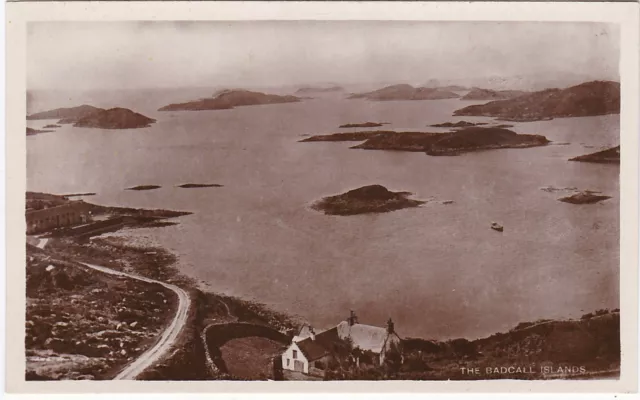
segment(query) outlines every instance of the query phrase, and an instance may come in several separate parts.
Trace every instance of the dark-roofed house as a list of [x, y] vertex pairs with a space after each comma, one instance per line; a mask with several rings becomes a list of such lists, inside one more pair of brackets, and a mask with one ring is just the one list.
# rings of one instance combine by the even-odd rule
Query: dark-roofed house
[[358, 348], [363, 351], [371, 352], [379, 356], [379, 365], [383, 364], [387, 353], [394, 347], [399, 349], [402, 341], [395, 331], [394, 324], [390, 318], [386, 328], [362, 324], [359, 323], [353, 310], [346, 320], [341, 322], [335, 327], [317, 334], [308, 326], [303, 326], [299, 333], [294, 338], [291, 344], [282, 355], [282, 365], [285, 370], [295, 371], [314, 376], [323, 376], [330, 359], [335, 356], [339, 348], [343, 346], [346, 341], [350, 341], [353, 348]]
[[335, 346], [339, 344], [339, 337], [336, 327], [317, 334], [309, 327], [308, 329], [309, 335], [305, 337], [300, 337], [303, 335], [297, 335], [296, 338], [282, 355], [282, 363], [283, 369], [300, 372], [306, 374], [318, 376], [324, 376], [324, 371], [335, 350]]

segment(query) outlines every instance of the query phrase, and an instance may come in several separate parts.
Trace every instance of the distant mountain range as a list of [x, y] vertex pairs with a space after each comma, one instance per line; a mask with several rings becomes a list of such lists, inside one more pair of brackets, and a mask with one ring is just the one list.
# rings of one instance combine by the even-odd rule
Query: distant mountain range
[[349, 96], [350, 99], [364, 99], [381, 101], [400, 100], [433, 100], [455, 98], [461, 97], [459, 95], [453, 92], [436, 88], [416, 87], [406, 84], [396, 84], [398, 85], [393, 85], [369, 92], [360, 93], [356, 93]]

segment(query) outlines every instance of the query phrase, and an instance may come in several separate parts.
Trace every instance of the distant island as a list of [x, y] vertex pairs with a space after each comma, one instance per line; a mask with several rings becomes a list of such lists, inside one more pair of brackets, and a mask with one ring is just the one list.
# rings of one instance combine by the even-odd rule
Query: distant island
[[[438, 86], [434, 87], [434, 88], [446, 91], [464, 91], [469, 90], [468, 88], [460, 85], [448, 85], [446, 86]], [[430, 87], [428, 86], [424, 85], [427, 87]]]
[[367, 122], [363, 122], [365, 123], [353, 123], [341, 125], [340, 124], [339, 128], [350, 128], [365, 127], [363, 128], [372, 127], [379, 127], [384, 125], [386, 123]]
[[332, 86], [330, 87], [303, 87], [298, 89], [295, 93], [298, 94], [305, 95], [319, 93], [340, 92], [344, 91], [344, 88], [339, 86]]
[[54, 132], [50, 130], [39, 130], [27, 127], [26, 130], [26, 136], [30, 136], [35, 135], [41, 133], [43, 133]]
[[221, 187], [224, 185], [216, 184], [204, 184], [190, 183], [186, 183], [188, 184], [184, 184], [177, 186], [180, 188], [198, 188], [217, 187]]
[[352, 99], [364, 99], [381, 101], [400, 100], [432, 100], [458, 98], [461, 96], [453, 92], [436, 88], [414, 87], [407, 84], [399, 84], [397, 85], [388, 86], [381, 89], [369, 92], [352, 94], [347, 98]]
[[453, 112], [457, 116], [487, 116], [499, 118], [504, 120], [521, 121], [532, 121], [555, 118], [593, 116], [598, 115], [615, 114], [620, 112], [620, 83], [609, 81], [593, 81], [564, 89], [549, 89], [522, 95], [512, 99], [493, 101], [486, 104], [469, 106]]
[[481, 123], [483, 122], [475, 123], [474, 123], [466, 121], [460, 121], [455, 123], [449, 122], [444, 123], [429, 125], [432, 127], [456, 128], [465, 127], [470, 127], [474, 126], [487, 125], [487, 123]]
[[365, 141], [351, 148], [356, 149], [409, 151], [422, 152], [434, 156], [451, 156], [469, 152], [506, 148], [523, 148], [547, 145], [550, 141], [542, 135], [536, 135], [518, 134], [510, 130], [498, 128], [470, 127], [447, 133], [379, 131], [367, 131], [314, 136], [301, 140], [301, 142], [332, 141]]
[[406, 198], [412, 193], [406, 192], [393, 192], [380, 185], [368, 185], [339, 195], [326, 197], [312, 205], [313, 209], [332, 215], [352, 215], [370, 213], [382, 213], [412, 207], [416, 207], [425, 203], [424, 201], [414, 200]]
[[461, 96], [461, 100], [502, 100], [514, 98], [528, 93], [529, 92], [514, 90], [499, 90], [499, 91], [474, 87], [471, 91], [462, 97]]
[[131, 129], [148, 127], [157, 120], [149, 118], [141, 114], [137, 113], [125, 108], [110, 108], [112, 109], [97, 111], [87, 116], [77, 119], [73, 126], [78, 127], [108, 129]]
[[215, 110], [223, 110], [241, 106], [288, 103], [297, 102], [302, 100], [298, 97], [290, 95], [276, 95], [244, 90], [226, 90], [220, 92], [211, 98], [206, 98], [183, 103], [170, 104], [159, 109], [158, 111], [192, 111]]
[[592, 204], [597, 203], [601, 201], [606, 200], [611, 198], [611, 196], [600, 195], [596, 194], [597, 192], [587, 190], [579, 192], [569, 196], [558, 199], [559, 201], [568, 203], [573, 204]]
[[37, 113], [27, 116], [27, 120], [59, 119], [58, 124], [67, 124], [72, 123], [81, 118], [86, 117], [98, 111], [104, 111], [104, 109], [85, 104], [77, 107], [59, 108], [47, 111]]
[[43, 127], [44, 129], [51, 128], [60, 128], [61, 126], [62, 125], [52, 124], [48, 124]]
[[[58, 124], [73, 124], [74, 127], [81, 127], [105, 129], [130, 129], [147, 127], [156, 120], [137, 113], [125, 108], [118, 108], [104, 109], [95, 107], [88, 105], [82, 105], [77, 107], [61, 108], [37, 113], [27, 116], [27, 120], [54, 119], [59, 119]], [[59, 125], [47, 125], [47, 127], [59, 127]]]
[[620, 146], [616, 146], [616, 147], [593, 153], [576, 157], [569, 159], [569, 161], [591, 162], [594, 163], [603, 163], [620, 164]]
[[156, 189], [161, 188], [161, 186], [155, 185], [141, 185], [137, 186], [124, 189], [126, 190], [130, 190], [139, 191], [148, 190], [152, 190]]

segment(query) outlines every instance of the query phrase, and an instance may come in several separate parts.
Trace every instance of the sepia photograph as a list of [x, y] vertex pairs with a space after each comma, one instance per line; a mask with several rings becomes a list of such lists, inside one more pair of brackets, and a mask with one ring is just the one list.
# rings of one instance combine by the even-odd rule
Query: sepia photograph
[[121, 21], [28, 21], [25, 34], [26, 166], [24, 225], [26, 232], [24, 335], [24, 381], [130, 380], [147, 381], [549, 381], [620, 380], [621, 371], [621, 205], [621, 25], [595, 21], [201, 20], [137, 20]]

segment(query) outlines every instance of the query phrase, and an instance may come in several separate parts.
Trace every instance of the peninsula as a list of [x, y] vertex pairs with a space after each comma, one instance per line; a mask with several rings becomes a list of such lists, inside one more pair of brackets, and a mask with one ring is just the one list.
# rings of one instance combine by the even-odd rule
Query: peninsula
[[460, 96], [454, 92], [435, 88], [416, 87], [406, 84], [399, 84], [397, 85], [388, 86], [381, 89], [369, 92], [352, 94], [347, 98], [352, 99], [364, 99], [380, 101], [403, 100], [433, 100], [459, 98]]
[[522, 95], [512, 99], [492, 101], [486, 104], [469, 106], [453, 112], [455, 116], [488, 116], [511, 121], [534, 121], [554, 118], [591, 116], [611, 114], [616, 114], [620, 112], [620, 83], [609, 81], [594, 81], [563, 89], [549, 89]]
[[406, 192], [393, 192], [380, 185], [369, 185], [338, 195], [326, 197], [312, 205], [313, 209], [332, 215], [351, 215], [371, 213], [382, 213], [412, 207], [417, 207], [426, 202], [406, 198], [412, 193]]
[[158, 111], [189, 111], [220, 110], [231, 109], [235, 107], [244, 106], [270, 104], [290, 103], [302, 101], [299, 97], [288, 95], [281, 95], [267, 94], [260, 92], [256, 92], [245, 90], [225, 90], [216, 94], [214, 97], [201, 99], [184, 103], [180, 103], [170, 104], [159, 109]]

